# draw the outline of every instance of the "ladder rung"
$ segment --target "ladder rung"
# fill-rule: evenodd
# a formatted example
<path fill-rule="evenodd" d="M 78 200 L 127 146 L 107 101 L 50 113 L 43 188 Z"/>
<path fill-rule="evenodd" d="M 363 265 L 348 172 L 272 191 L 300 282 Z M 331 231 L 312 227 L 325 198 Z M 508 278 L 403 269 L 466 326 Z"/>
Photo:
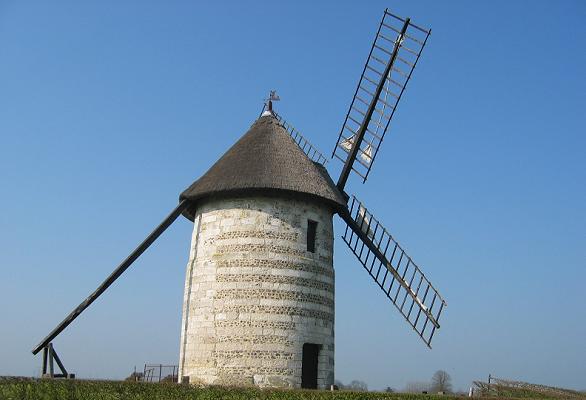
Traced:
<path fill-rule="evenodd" d="M 352 170 L 357 174 L 364 179 L 365 178 L 363 174 L 358 171 L 358 170 L 353 167 L 352 166 Z"/>
<path fill-rule="evenodd" d="M 372 139 L 376 139 L 376 147 L 372 144 L 375 142 L 375 140 L 371 140 L 373 143 L 370 144 L 374 147 L 378 148 L 382 139 L 380 135 L 371 131 L 370 129 L 366 129 L 366 133 L 367 132 L 374 138 Z M 384 130 L 384 126 L 380 126 L 380 128 Z M 371 157 L 374 158 L 374 155 Z"/>
<path fill-rule="evenodd" d="M 437 292 L 434 291 L 434 295 L 430 306 L 428 310 L 430 314 L 432 312 L 435 302 L 435 301 L 437 297 Z"/>
<path fill-rule="evenodd" d="M 392 56 L 392 52 L 389 51 L 375 44 L 374 43 L 374 47 L 377 48 L 382 51 L 386 53 L 391 56 Z"/>
<path fill-rule="evenodd" d="M 384 35 L 379 33 L 379 36 L 383 39 L 393 44 L 393 46 L 396 45 L 396 41 L 394 39 L 388 38 L 388 37 Z"/>
<path fill-rule="evenodd" d="M 386 66 L 387 64 L 388 63 L 371 54 L 371 56 L 370 57 L 381 64 L 381 65 Z"/>
<path fill-rule="evenodd" d="M 362 242 L 362 244 L 359 255 L 358 254 L 359 261 L 362 257 L 363 251 L 365 246 L 365 242 Z M 367 228 L 368 230 L 368 227 Z"/>
<path fill-rule="evenodd" d="M 407 319 L 408 320 L 409 320 L 411 313 L 413 309 L 415 303 L 415 299 L 413 298 L 412 297 L 412 302 L 410 306 L 409 311 L 406 317 Z"/>
<path fill-rule="evenodd" d="M 390 16 L 402 22 L 404 22 L 406 21 L 402 18 L 391 13 L 387 10 L 385 10 L 385 14 Z"/>
<path fill-rule="evenodd" d="M 338 147 L 347 154 L 349 154 L 349 151 L 344 148 L 339 142 L 337 146 Z M 344 162 L 345 162 L 345 160 L 341 158 L 339 159 Z"/>
<path fill-rule="evenodd" d="M 352 134 L 356 135 L 356 132 L 351 129 L 346 123 L 344 126 L 344 129 L 346 129 L 352 133 Z"/>
<path fill-rule="evenodd" d="M 416 317 L 414 324 L 415 325 L 417 325 L 418 321 L 422 311 L 421 305 L 420 304 L 419 310 Z M 429 289 L 429 285 L 426 289 L 423 299 L 422 301 L 421 299 L 421 304 L 425 304 L 425 302 Z"/>
<path fill-rule="evenodd" d="M 375 108 L 375 111 L 379 113 L 379 114 L 383 116 L 383 118 L 387 119 L 388 121 L 390 118 L 390 116 L 386 115 L 382 110 Z"/>
<path fill-rule="evenodd" d="M 389 90 L 385 90 L 385 93 L 390 95 L 397 99 L 399 99 L 399 95 L 398 95 L 393 92 Z M 384 105 L 391 106 L 389 104 L 379 98 L 378 101 L 384 102 L 386 104 Z"/>
<path fill-rule="evenodd" d="M 410 34 L 405 33 L 405 37 L 418 43 L 421 45 L 424 45 L 424 42 L 423 42 L 418 39 L 414 37 L 409 35 Z"/>
<path fill-rule="evenodd" d="M 381 289 L 382 287 L 384 291 L 384 285 L 389 271 L 387 267 L 385 270 L 385 274 L 381 283 L 380 282 Z M 392 285 L 393 281 L 392 283 L 391 281 L 391 287 Z M 394 281 L 394 276 L 393 279 Z M 388 296 L 388 291 L 387 294 Z"/>
<path fill-rule="evenodd" d="M 446 303 L 442 301 L 442 304 L 441 302 L 440 308 L 437 315 L 435 319 L 437 320 L 435 321 L 438 321 L 441 315 L 441 313 L 445 304 Z"/>
<path fill-rule="evenodd" d="M 411 22 L 409 22 L 409 25 L 415 28 L 428 35 L 430 34 L 430 30 L 427 30 L 418 26 Z"/>
<path fill-rule="evenodd" d="M 371 103 L 367 103 L 366 100 L 365 100 L 361 97 L 357 95 L 355 96 L 354 97 L 359 100 L 358 101 L 362 102 L 362 104 L 366 104 L 364 105 L 369 106 L 370 104 Z"/>
<path fill-rule="evenodd" d="M 373 97 L 375 96 L 373 92 L 372 94 L 369 90 L 365 89 L 362 85 L 359 85 L 359 88 L 367 93 Z"/>
<path fill-rule="evenodd" d="M 389 262 L 392 266 L 392 262 L 394 258 L 398 245 L 399 244 L 393 241 L 394 242 L 394 246 L 393 251 L 391 257 L 389 261 Z"/>
<path fill-rule="evenodd" d="M 409 270 L 409 264 L 412 262 L 408 259 L 409 257 L 407 256 L 407 265 L 403 271 L 403 275 L 401 275 L 401 278 L 404 282 L 405 280 L 405 275 L 407 275 L 407 271 Z M 397 265 L 397 271 L 399 271 L 399 266 L 401 265 L 401 261 L 399 261 L 399 265 Z M 403 250 L 403 254 L 401 254 L 401 259 L 406 255 L 404 251 Z"/>
<path fill-rule="evenodd" d="M 361 114 L 361 115 L 365 117 L 366 115 L 365 113 L 354 106 L 353 106 L 350 108 L 356 111 Z"/>
<path fill-rule="evenodd" d="M 365 130 L 368 132 L 376 138 L 380 142 L 381 138 L 382 139 L 378 134 L 373 132 L 369 129 Z M 384 129 L 386 127 L 378 123 L 371 120 L 371 123 L 373 123 L 379 127 L 380 128 Z"/>
<path fill-rule="evenodd" d="M 431 347 L 430 344 L 434 334 L 436 330 L 436 326 L 435 325 L 432 329 L 432 331 L 430 335 L 428 340 L 426 341 L 427 345 Z"/>
<path fill-rule="evenodd" d="M 363 75 L 364 80 L 365 79 L 376 87 L 377 85 L 378 87 L 378 83 L 372 80 L 365 75 Z"/>
<path fill-rule="evenodd" d="M 378 278 L 383 265 L 382 260 L 379 264 L 379 265 L 375 279 L 375 280 L 378 284 Z"/>
<path fill-rule="evenodd" d="M 393 66 L 392 69 L 392 70 L 397 72 L 407 78 L 408 78 L 408 74 L 401 70 Z"/>
<path fill-rule="evenodd" d="M 413 64 L 410 62 L 399 56 L 395 57 L 402 62 L 406 64 L 412 68 L 414 68 L 414 64 Z"/>
<path fill-rule="evenodd" d="M 404 289 L 402 285 L 401 286 L 401 282 L 398 282 L 398 287 L 394 297 L 393 302 L 396 304 L 398 296 L 399 296 L 399 292 L 400 293 L 402 288 Z"/>
<path fill-rule="evenodd" d="M 341 158 L 337 153 L 334 153 L 334 156 L 340 160 L 341 162 L 345 162 L 346 160 Z"/>
<path fill-rule="evenodd" d="M 362 123 L 357 121 L 349 115 L 348 114 L 348 118 L 358 125 L 359 126 L 363 125 L 362 124 Z"/>
<path fill-rule="evenodd" d="M 370 165 L 365 163 L 366 162 L 361 159 L 363 158 L 357 157 L 356 156 L 355 161 L 357 161 L 366 168 L 368 169 Z M 364 153 L 365 152 L 361 149 L 359 149 L 359 153 L 360 151 L 363 155 Z"/>
<path fill-rule="evenodd" d="M 357 95 L 356 94 L 355 98 L 362 102 L 364 104 L 368 106 L 371 104 L 368 103 Z"/>
<path fill-rule="evenodd" d="M 371 70 L 378 74 L 378 75 L 383 76 L 383 73 L 370 66 L 367 63 L 366 68 Z"/>
<path fill-rule="evenodd" d="M 395 303 L 396 302 L 391 299 L 390 293 L 392 289 L 396 279 L 396 277 L 393 273 L 393 278 L 389 287 L 385 292 L 388 297 Z M 400 289 L 400 284 L 398 289 L 399 291 Z M 388 271 L 388 266 L 387 269 Z"/>
<path fill-rule="evenodd" d="M 382 25 L 390 29 L 399 34 L 401 33 L 401 31 L 392 26 L 388 25 L 383 22 Z"/>
<path fill-rule="evenodd" d="M 391 110 L 393 110 L 396 104 L 396 101 L 394 102 L 395 104 L 389 104 L 386 100 L 382 100 L 382 96 L 377 99 L 377 106 L 378 104 L 378 103 L 382 103 L 383 107 L 382 106 L 383 110 L 385 106 L 391 108 Z M 393 94 L 393 92 L 389 91 L 386 92 Z"/>
<path fill-rule="evenodd" d="M 402 49 L 404 49 L 416 56 L 419 56 L 419 53 L 402 44 L 400 47 Z"/>
<path fill-rule="evenodd" d="M 402 89 L 403 89 L 404 86 L 400 83 L 396 81 L 389 77 L 387 77 L 387 80 L 394 84 Z"/>

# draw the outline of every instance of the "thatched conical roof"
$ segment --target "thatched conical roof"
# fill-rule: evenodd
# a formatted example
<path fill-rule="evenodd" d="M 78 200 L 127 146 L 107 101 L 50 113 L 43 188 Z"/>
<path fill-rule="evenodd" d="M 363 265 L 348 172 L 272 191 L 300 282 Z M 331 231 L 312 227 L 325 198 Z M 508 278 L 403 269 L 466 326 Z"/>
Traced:
<path fill-rule="evenodd" d="M 222 198 L 255 194 L 298 197 L 304 197 L 326 203 L 331 206 L 334 211 L 338 211 L 346 207 L 345 199 L 332 180 L 324 167 L 310 160 L 294 141 L 273 115 L 261 116 L 242 137 L 202 176 L 180 195 L 180 200 L 187 199 L 194 204 L 183 214 L 193 221 L 194 212 L 198 202 L 206 198 Z"/>

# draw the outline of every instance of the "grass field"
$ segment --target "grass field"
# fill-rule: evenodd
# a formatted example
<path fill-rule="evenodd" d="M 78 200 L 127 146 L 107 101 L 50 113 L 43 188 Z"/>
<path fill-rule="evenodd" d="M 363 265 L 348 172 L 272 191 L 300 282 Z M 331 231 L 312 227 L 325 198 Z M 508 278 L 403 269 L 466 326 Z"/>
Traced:
<path fill-rule="evenodd" d="M 261 400 L 372 400 L 379 399 L 384 400 L 463 399 L 463 396 L 453 396 L 368 392 L 289 390 L 263 390 L 250 388 L 209 387 L 201 388 L 170 383 L 166 384 L 141 383 L 114 381 L 58 380 L 43 380 L 23 378 L 12 378 L 4 379 L 0 378 L 0 400 L 124 400 L 152 400 L 157 399 L 182 400 L 186 399 L 201 400 L 221 399 L 230 400 L 256 399 Z M 542 393 L 534 393 L 524 390 L 516 392 L 507 392 L 498 397 L 487 397 L 483 399 L 560 399 L 560 397 L 550 397 Z"/>

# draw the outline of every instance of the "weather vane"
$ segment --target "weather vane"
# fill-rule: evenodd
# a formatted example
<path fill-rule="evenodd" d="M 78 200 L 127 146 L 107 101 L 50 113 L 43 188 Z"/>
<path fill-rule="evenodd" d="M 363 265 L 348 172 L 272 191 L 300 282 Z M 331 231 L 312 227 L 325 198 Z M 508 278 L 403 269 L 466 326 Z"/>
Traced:
<path fill-rule="evenodd" d="M 266 100 L 265 98 L 265 110 L 271 113 L 272 113 L 272 102 L 275 101 L 280 101 L 280 98 L 276 92 L 276 90 L 272 90 L 269 92 L 269 96 Z"/>

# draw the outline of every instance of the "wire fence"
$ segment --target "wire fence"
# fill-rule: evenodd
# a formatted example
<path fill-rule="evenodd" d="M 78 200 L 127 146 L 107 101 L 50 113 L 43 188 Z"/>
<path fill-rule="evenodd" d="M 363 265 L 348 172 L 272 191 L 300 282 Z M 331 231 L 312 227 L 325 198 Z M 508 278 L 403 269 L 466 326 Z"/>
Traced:
<path fill-rule="evenodd" d="M 178 365 L 149 364 L 145 364 L 142 374 L 137 373 L 135 377 L 137 381 L 146 382 L 156 383 L 163 382 L 178 382 Z"/>

